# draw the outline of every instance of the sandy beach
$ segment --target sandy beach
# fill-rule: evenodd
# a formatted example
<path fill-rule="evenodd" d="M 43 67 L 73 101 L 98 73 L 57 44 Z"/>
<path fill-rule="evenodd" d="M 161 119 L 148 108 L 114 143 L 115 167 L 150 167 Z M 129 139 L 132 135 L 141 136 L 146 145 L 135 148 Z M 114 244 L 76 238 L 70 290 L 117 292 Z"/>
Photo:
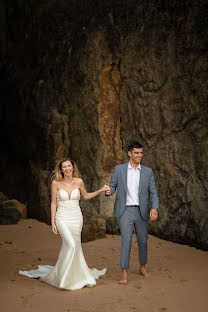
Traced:
<path fill-rule="evenodd" d="M 139 275 L 138 256 L 136 237 L 133 238 L 131 257 L 131 266 L 129 272 L 129 285 L 119 285 L 118 281 L 120 277 L 119 259 L 120 247 L 120 236 L 107 235 L 105 239 L 101 239 L 83 244 L 83 249 L 88 266 L 100 269 L 107 267 L 107 274 L 100 279 L 95 287 L 73 291 L 69 291 L 57 289 L 36 279 L 30 279 L 19 275 L 18 271 L 36 268 L 38 264 L 55 264 L 61 243 L 60 237 L 53 234 L 49 226 L 36 220 L 28 219 L 20 221 L 17 225 L 0 225 L 0 261 L 1 265 L 0 292 L 1 312 L 56 312 L 123 312 L 127 311 L 138 312 L 203 312 L 208 311 L 208 253 L 194 248 L 162 240 L 150 235 L 148 240 L 149 254 L 148 270 L 151 276 L 147 279 Z"/>

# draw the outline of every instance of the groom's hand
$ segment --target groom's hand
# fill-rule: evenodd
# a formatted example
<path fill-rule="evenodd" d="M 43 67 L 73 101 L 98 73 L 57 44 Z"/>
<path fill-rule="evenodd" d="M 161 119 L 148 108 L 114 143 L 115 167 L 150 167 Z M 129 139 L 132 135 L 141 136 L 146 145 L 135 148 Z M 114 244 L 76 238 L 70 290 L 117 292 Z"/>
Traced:
<path fill-rule="evenodd" d="M 158 212 L 156 208 L 152 208 L 154 209 L 151 209 L 150 214 L 150 221 L 154 221 L 157 220 L 158 216 Z"/>
<path fill-rule="evenodd" d="M 107 186 L 105 191 L 105 195 L 109 196 L 110 194 L 110 188 L 111 187 Z"/>

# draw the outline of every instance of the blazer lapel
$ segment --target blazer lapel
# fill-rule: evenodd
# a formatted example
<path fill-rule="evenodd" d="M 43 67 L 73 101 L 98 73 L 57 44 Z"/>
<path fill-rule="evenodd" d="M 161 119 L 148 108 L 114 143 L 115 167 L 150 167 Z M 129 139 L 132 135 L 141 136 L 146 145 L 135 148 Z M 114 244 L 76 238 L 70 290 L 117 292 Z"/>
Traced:
<path fill-rule="evenodd" d="M 126 163 L 124 164 L 123 175 L 123 180 L 124 184 L 125 192 L 127 191 L 127 177 L 128 163 Z"/>
<path fill-rule="evenodd" d="M 144 175 L 144 169 L 142 165 L 141 166 L 140 176 L 139 187 L 139 196 L 142 188 L 143 179 Z"/>

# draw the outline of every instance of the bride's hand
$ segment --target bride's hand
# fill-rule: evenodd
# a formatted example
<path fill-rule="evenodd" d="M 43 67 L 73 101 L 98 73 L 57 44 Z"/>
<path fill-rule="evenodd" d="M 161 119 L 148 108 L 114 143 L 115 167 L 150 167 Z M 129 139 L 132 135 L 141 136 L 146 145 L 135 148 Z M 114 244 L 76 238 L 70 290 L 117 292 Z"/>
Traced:
<path fill-rule="evenodd" d="M 57 231 L 57 227 L 53 222 L 52 226 L 52 230 L 54 234 L 59 234 L 58 229 Z"/>

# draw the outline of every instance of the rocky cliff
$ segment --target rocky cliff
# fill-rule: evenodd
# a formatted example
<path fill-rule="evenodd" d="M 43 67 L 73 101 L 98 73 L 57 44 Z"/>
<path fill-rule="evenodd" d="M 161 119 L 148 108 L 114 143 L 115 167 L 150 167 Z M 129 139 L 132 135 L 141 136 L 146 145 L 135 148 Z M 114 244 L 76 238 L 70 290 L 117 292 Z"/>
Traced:
<path fill-rule="evenodd" d="M 144 146 L 145 155 L 143 163 L 153 168 L 158 189 L 160 204 L 160 219 L 150 226 L 150 232 L 163 238 L 192 245 L 204 249 L 208 249 L 208 169 L 207 163 L 208 149 L 208 137 L 207 78 L 208 74 L 207 51 L 207 2 L 203 0 L 195 1 L 163 0 L 129 1 L 114 0 L 98 1 L 52 0 L 6 1 L 0 3 L 0 27 L 1 127 L 1 152 L 2 178 L 0 182 L 0 189 L 7 194 L 27 203 L 29 216 L 49 222 L 50 184 L 50 173 L 57 159 L 69 154 L 76 162 L 88 190 L 93 190 L 109 180 L 115 165 L 127 160 L 126 149 L 129 141 L 138 139 Z M 101 196 L 88 202 L 82 202 L 82 208 L 86 216 L 99 214 L 108 218 L 112 216 L 113 200 Z"/>

